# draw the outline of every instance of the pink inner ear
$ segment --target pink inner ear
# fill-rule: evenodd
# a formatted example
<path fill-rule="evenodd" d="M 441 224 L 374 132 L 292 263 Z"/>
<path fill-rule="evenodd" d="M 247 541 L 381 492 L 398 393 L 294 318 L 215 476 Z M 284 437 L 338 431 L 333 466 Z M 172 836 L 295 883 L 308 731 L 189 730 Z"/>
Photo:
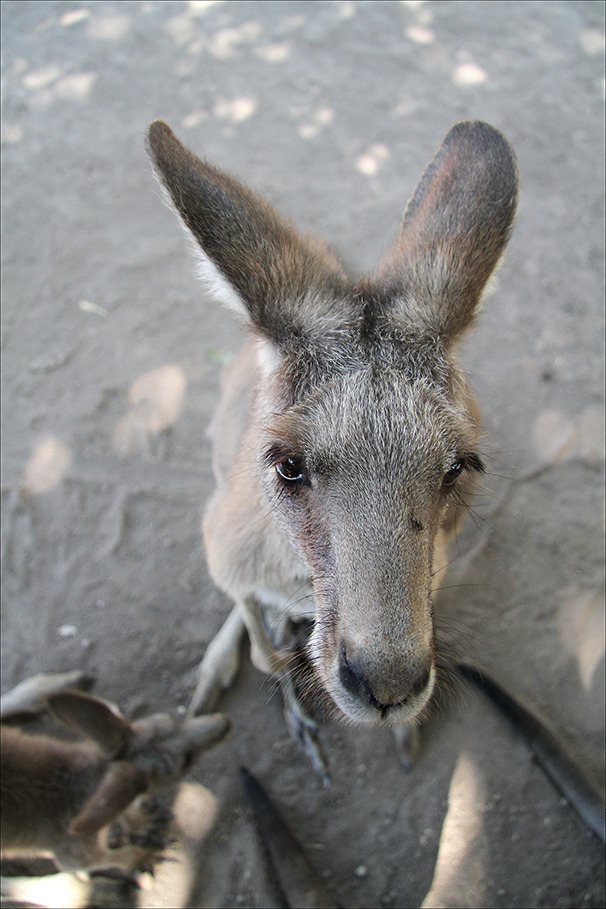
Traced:
<path fill-rule="evenodd" d="M 80 812 L 72 821 L 69 826 L 69 832 L 75 835 L 85 835 L 94 833 L 113 820 L 128 807 L 133 800 L 147 788 L 144 774 L 131 764 L 116 762 L 110 766 L 97 789 Z"/>

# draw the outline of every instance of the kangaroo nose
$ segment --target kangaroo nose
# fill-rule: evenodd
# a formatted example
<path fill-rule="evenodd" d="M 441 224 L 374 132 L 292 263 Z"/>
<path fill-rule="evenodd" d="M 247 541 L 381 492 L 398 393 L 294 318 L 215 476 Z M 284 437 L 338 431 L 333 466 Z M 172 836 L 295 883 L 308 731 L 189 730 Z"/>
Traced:
<path fill-rule="evenodd" d="M 393 659 L 372 661 L 362 654 L 348 648 L 343 644 L 340 649 L 339 664 L 339 679 L 344 688 L 363 703 L 383 712 L 388 708 L 405 704 L 409 699 L 422 693 L 426 688 L 430 680 L 432 664 L 431 655 L 423 660 L 421 669 L 416 662 L 410 665 L 403 658 L 395 663 Z"/>

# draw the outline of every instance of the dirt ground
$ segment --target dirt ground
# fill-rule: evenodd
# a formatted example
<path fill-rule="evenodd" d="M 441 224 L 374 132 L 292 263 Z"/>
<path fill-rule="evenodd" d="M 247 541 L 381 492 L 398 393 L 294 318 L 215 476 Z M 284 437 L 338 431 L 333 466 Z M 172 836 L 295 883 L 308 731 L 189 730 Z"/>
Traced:
<path fill-rule="evenodd" d="M 199 519 L 213 486 L 207 430 L 223 367 L 243 338 L 232 316 L 202 295 L 182 231 L 164 205 L 146 158 L 143 136 L 150 120 L 163 117 L 189 147 L 249 182 L 298 223 L 330 240 L 357 274 L 372 268 L 395 237 L 406 199 L 444 133 L 457 119 L 484 118 L 505 132 L 520 158 L 521 196 L 515 231 L 493 292 L 463 354 L 484 414 L 485 489 L 453 550 L 450 573 L 435 609 L 460 657 L 475 660 L 544 718 L 597 787 L 604 787 L 603 261 L 604 4 L 596 2 L 57 2 L 2 3 L 3 128 L 2 169 L 2 690 L 37 672 L 82 668 L 97 677 L 96 690 L 130 712 L 184 707 L 192 693 L 199 659 L 231 606 L 208 578 Z M 230 740 L 203 758 L 192 776 L 217 797 L 217 822 L 197 856 L 191 906 L 280 906 L 237 775 L 244 764 L 261 780 L 341 906 L 420 906 L 431 888 L 427 906 L 604 906 L 603 849 L 531 759 L 527 745 L 475 690 L 442 709 L 424 730 L 421 756 L 411 773 L 402 772 L 389 734 L 329 724 L 323 731 L 334 784 L 326 791 L 288 736 L 275 687 L 251 666 L 247 652 L 236 684 L 221 703 L 235 723 Z"/>

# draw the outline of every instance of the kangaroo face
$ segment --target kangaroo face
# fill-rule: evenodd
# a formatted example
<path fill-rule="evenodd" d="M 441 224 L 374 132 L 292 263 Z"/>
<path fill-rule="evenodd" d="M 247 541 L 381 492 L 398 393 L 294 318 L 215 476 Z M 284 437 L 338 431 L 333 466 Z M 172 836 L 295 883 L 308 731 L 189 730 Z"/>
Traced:
<path fill-rule="evenodd" d="M 463 401 L 457 402 L 450 389 L 454 368 L 439 349 L 422 366 L 410 356 L 394 356 L 392 365 L 385 367 L 385 344 L 356 359 L 350 349 L 346 361 L 304 392 L 301 398 L 270 421 L 259 450 L 267 506 L 310 568 L 317 616 L 309 645 L 310 659 L 326 691 L 349 720 L 368 723 L 384 721 L 394 725 L 415 716 L 430 699 L 435 680 L 432 599 L 433 562 L 436 537 L 446 512 L 460 504 L 461 489 L 482 466 L 477 451 L 477 424 Z M 285 386 L 279 375 L 273 378 L 277 389 Z M 271 411 L 271 388 L 263 409 Z M 446 377 L 441 385 L 434 380 L 437 373 Z"/>
<path fill-rule="evenodd" d="M 179 214 L 200 246 L 202 275 L 211 291 L 244 315 L 257 341 L 257 365 L 251 365 L 249 344 L 220 408 L 225 451 L 233 452 L 234 471 L 226 467 L 205 530 L 210 569 L 218 583 L 240 602 L 269 587 L 267 577 L 300 578 L 301 562 L 309 568 L 317 613 L 308 648 L 314 674 L 345 717 L 356 722 L 399 724 L 416 716 L 430 698 L 436 677 L 431 595 L 437 548 L 481 465 L 476 402 L 454 358 L 458 341 L 473 320 L 484 287 L 508 240 L 516 205 L 517 173 L 513 152 L 501 134 L 486 123 L 455 124 L 426 169 L 406 209 L 400 236 L 374 276 L 356 283 L 348 279 L 337 260 L 312 238 L 301 235 L 264 201 L 241 184 L 184 149 L 165 124 L 153 123 L 148 138 L 153 163 Z M 289 540 L 296 569 L 284 569 L 283 539 Z M 261 633 L 262 622 L 248 621 L 251 637 Z"/>

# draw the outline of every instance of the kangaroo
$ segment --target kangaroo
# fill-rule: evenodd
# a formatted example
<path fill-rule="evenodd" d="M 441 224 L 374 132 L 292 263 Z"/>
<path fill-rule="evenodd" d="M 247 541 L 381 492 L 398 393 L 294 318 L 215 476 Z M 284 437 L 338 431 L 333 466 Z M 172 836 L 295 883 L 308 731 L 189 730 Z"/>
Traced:
<path fill-rule="evenodd" d="M 195 243 L 200 275 L 209 291 L 243 318 L 250 331 L 249 339 L 226 373 L 222 399 L 210 429 L 217 486 L 203 517 L 203 534 L 211 577 L 237 604 L 204 658 L 190 711 L 206 710 L 234 676 L 243 629 L 248 630 L 254 666 L 280 679 L 291 730 L 302 741 L 316 769 L 325 770 L 314 721 L 303 699 L 302 686 L 321 691 L 335 714 L 346 721 L 401 728 L 416 721 L 429 703 L 437 678 L 432 598 L 433 580 L 446 563 L 445 544 L 461 516 L 482 466 L 479 448 L 479 408 L 457 360 L 457 346 L 474 319 L 484 289 L 509 240 L 516 208 L 518 177 L 514 152 L 501 133 L 484 121 L 455 123 L 425 170 L 405 210 L 400 236 L 373 275 L 358 281 L 349 278 L 335 256 L 316 239 L 300 233 L 264 200 L 232 177 L 186 150 L 165 123 L 156 120 L 149 128 L 148 147 L 155 173 Z M 293 623 L 306 618 L 313 624 L 303 654 L 304 686 L 296 684 L 302 661 L 292 662 Z"/>
<path fill-rule="evenodd" d="M 220 742 L 230 729 L 229 719 L 221 714 L 177 721 L 165 714 L 156 714 L 131 722 L 106 702 L 77 690 L 64 690 L 66 681 L 73 685 L 74 672 L 61 675 L 37 676 L 19 686 L 3 700 L 3 719 L 20 712 L 38 712 L 46 704 L 62 722 L 82 732 L 88 741 L 70 742 L 47 736 L 26 734 L 16 727 L 1 725 L 1 849 L 3 855 L 53 853 L 62 870 L 78 870 L 101 864 L 126 865 L 133 872 L 146 852 L 138 847 L 146 839 L 140 836 L 142 825 L 153 823 L 152 808 L 134 804 L 139 795 L 156 793 L 181 779 L 201 752 Z M 110 833 L 108 826 L 119 818 L 125 822 Z M 132 849 L 129 845 L 129 825 L 133 825 Z"/>

